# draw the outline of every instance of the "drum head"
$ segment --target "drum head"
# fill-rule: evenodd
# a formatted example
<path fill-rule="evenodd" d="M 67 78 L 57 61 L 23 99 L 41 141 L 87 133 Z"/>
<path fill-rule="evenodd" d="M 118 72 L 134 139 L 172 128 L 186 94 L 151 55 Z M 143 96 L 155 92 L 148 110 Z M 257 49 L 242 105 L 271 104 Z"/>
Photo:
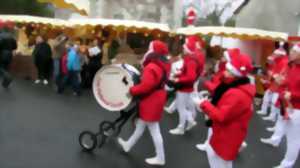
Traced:
<path fill-rule="evenodd" d="M 96 73 L 93 83 L 93 92 L 95 97 L 97 101 L 101 106 L 107 110 L 112 111 L 120 111 L 125 109 L 132 103 L 132 98 L 129 93 L 129 89 L 135 84 L 133 78 L 132 73 L 139 72 L 135 68 L 127 64 L 121 65 L 109 65 L 102 68 Z"/>

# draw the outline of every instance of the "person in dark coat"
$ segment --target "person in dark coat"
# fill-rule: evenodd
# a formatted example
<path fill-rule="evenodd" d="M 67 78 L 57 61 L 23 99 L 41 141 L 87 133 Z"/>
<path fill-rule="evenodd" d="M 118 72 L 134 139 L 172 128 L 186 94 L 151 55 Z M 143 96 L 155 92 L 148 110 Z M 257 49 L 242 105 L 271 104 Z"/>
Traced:
<path fill-rule="evenodd" d="M 17 48 L 17 43 L 13 36 L 10 33 L 6 32 L 1 32 L 0 35 L 0 73 L 3 77 L 3 79 L 2 86 L 7 89 L 12 81 L 12 78 L 9 72 L 9 67 L 12 61 L 13 57 L 13 53 Z"/>
<path fill-rule="evenodd" d="M 98 40 L 96 38 L 93 42 L 92 47 L 89 48 L 89 62 L 87 66 L 88 75 L 87 84 L 89 88 L 90 86 L 91 88 L 94 77 L 99 69 L 102 67 L 101 61 L 102 57 L 102 54 L 101 47 Z"/>
<path fill-rule="evenodd" d="M 39 35 L 36 39 L 36 44 L 33 54 L 34 63 L 38 71 L 38 79 L 34 82 L 37 84 L 41 82 L 42 80 L 45 85 L 49 84 L 48 83 L 48 80 L 50 76 L 52 61 L 52 51 L 50 45 L 40 36 Z"/>

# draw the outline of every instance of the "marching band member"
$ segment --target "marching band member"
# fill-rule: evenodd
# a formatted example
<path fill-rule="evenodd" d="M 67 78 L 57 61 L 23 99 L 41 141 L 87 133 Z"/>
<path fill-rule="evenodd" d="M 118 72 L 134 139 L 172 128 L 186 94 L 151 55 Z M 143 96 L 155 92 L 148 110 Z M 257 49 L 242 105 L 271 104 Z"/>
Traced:
<path fill-rule="evenodd" d="M 275 66 L 280 66 L 281 71 L 277 71 L 277 74 L 275 74 L 276 78 L 274 78 L 274 82 L 277 87 L 276 92 L 277 90 L 278 96 L 278 97 L 275 104 L 271 106 L 271 113 L 275 113 L 278 116 L 274 127 L 268 128 L 266 129 L 269 131 L 274 132 L 272 136 L 270 138 L 264 139 L 266 138 L 262 138 L 259 140 L 263 143 L 271 145 L 275 147 L 278 147 L 280 143 L 286 132 L 286 127 L 287 123 L 282 114 L 283 114 L 282 105 L 280 102 L 282 102 L 284 96 L 284 92 L 286 89 L 286 83 L 283 82 L 283 80 L 286 76 L 286 73 L 288 69 L 288 59 L 287 57 L 283 57 L 281 62 L 280 62 Z"/>
<path fill-rule="evenodd" d="M 227 62 L 226 67 L 222 81 L 216 88 L 212 97 L 212 101 L 210 102 L 205 98 L 194 97 L 192 101 L 201 108 L 203 112 L 207 114 L 212 121 L 212 135 L 210 139 L 209 144 L 206 150 L 209 162 L 210 168 L 231 168 L 234 160 L 235 160 L 239 152 L 241 146 L 247 135 L 249 123 L 253 113 L 253 104 L 255 93 L 255 86 L 252 84 L 247 76 L 252 70 L 251 57 L 243 55 L 237 52 L 229 53 L 230 60 Z"/>
<path fill-rule="evenodd" d="M 202 73 L 204 69 L 205 59 L 204 53 L 200 50 L 204 47 L 204 42 L 197 36 L 190 36 L 186 38 L 185 43 L 183 47 L 185 53 L 183 66 L 180 72 L 172 80 L 179 88 L 176 94 L 176 108 L 179 113 L 179 124 L 175 129 L 171 129 L 169 132 L 174 135 L 183 135 L 187 131 L 192 129 L 197 124 L 195 120 L 196 112 L 196 108 L 191 101 L 191 97 L 195 89 L 194 85 L 197 81 L 199 77 Z"/>
<path fill-rule="evenodd" d="M 271 86 L 275 84 L 273 84 L 271 78 L 272 73 L 272 69 L 274 65 L 274 60 L 275 56 L 274 55 L 270 55 L 267 59 L 266 70 L 266 75 L 261 80 L 262 83 L 265 89 L 265 90 L 261 106 L 261 109 L 257 111 L 257 114 L 262 115 L 267 115 L 268 109 L 271 104 L 272 99 L 273 91 L 274 86 Z"/>
<path fill-rule="evenodd" d="M 164 88 L 165 83 L 167 80 L 170 69 L 165 57 L 168 53 L 168 48 L 166 44 L 160 41 L 156 40 L 150 43 L 149 49 L 147 53 L 146 53 L 142 62 L 143 68 L 143 72 L 140 84 L 133 86 L 130 90 L 131 95 L 140 97 L 139 108 L 139 118 L 137 122 L 136 127 L 134 132 L 127 142 L 120 138 L 117 140 L 125 152 L 129 152 L 131 149 L 142 135 L 146 127 L 149 129 L 152 138 L 155 146 L 156 156 L 145 160 L 148 164 L 153 165 L 165 165 L 165 156 L 162 136 L 160 131 L 159 122 L 162 118 L 163 110 L 165 104 L 167 100 L 167 93 Z"/>
<path fill-rule="evenodd" d="M 173 79 L 176 75 L 177 74 L 179 73 L 183 65 L 183 60 L 180 55 L 178 56 L 176 56 L 175 59 L 174 59 L 170 61 L 171 65 L 171 70 L 169 80 Z M 176 111 L 176 100 L 174 100 L 168 105 L 170 106 L 166 106 L 164 109 L 167 113 L 172 114 Z M 175 88 L 170 88 L 167 86 L 166 86 L 169 91 L 173 91 L 175 92 L 177 91 L 173 89 Z"/>
<path fill-rule="evenodd" d="M 300 76 L 298 75 L 300 72 L 300 42 L 292 48 L 290 55 L 290 61 L 291 63 L 288 69 L 285 81 L 286 89 L 283 94 L 283 97 L 286 103 L 285 104 L 287 109 L 283 115 L 286 123 L 285 132 L 287 139 L 287 150 L 283 160 L 282 160 L 280 165 L 275 168 L 292 168 L 296 161 L 299 154 L 300 146 L 300 137 L 299 135 L 300 127 Z"/>
<path fill-rule="evenodd" d="M 230 55 L 235 56 L 241 55 L 240 54 L 240 50 L 237 48 L 231 48 L 233 49 L 228 49 L 228 50 L 224 52 L 224 56 L 222 57 L 221 57 L 220 61 L 216 64 L 215 73 L 210 80 L 204 82 L 204 88 L 208 90 L 210 94 L 210 95 L 214 95 L 214 92 L 217 87 L 222 83 L 222 80 L 224 76 L 224 73 L 226 69 L 226 64 L 229 60 L 230 62 Z M 212 134 L 212 128 L 211 121 L 206 116 L 206 126 L 208 127 L 207 138 L 204 143 L 196 145 L 196 148 L 201 151 L 206 151 L 208 144 L 209 146 L 209 141 Z M 247 143 L 244 141 L 242 144 L 241 148 L 240 146 L 240 151 L 247 147 Z"/>
<path fill-rule="evenodd" d="M 271 78 L 272 82 L 270 88 L 271 92 L 272 91 L 271 110 L 269 116 L 263 118 L 263 120 L 276 121 L 276 117 L 278 116 L 280 110 L 276 105 L 277 100 L 278 100 L 280 88 L 280 84 L 277 82 L 281 72 L 287 67 L 288 63 L 288 57 L 286 51 L 282 48 L 278 48 L 280 49 L 276 49 L 273 54 L 274 56 L 274 64 L 270 76 L 271 74 Z"/>

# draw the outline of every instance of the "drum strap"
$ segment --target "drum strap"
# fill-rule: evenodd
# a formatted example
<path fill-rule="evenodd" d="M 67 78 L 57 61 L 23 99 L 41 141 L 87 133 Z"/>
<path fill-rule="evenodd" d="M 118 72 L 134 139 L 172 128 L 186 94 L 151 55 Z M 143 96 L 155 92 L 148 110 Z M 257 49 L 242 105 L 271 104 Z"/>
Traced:
<path fill-rule="evenodd" d="M 155 89 L 156 90 L 163 89 L 165 84 L 166 84 L 166 83 L 168 79 L 167 74 L 167 69 L 166 71 L 165 67 L 163 67 L 160 63 L 154 62 L 158 67 L 160 67 L 163 73 L 162 77 L 160 81 L 160 82 Z"/>

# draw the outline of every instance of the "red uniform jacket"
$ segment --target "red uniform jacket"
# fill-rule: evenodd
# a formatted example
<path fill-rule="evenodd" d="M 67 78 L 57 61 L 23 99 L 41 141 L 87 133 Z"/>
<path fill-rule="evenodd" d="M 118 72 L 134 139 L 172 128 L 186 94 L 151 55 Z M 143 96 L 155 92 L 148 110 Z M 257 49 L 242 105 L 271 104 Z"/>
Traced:
<path fill-rule="evenodd" d="M 272 65 L 272 69 L 270 70 L 271 72 L 271 80 L 269 89 L 274 92 L 280 92 L 283 88 L 278 85 L 278 83 L 277 85 L 273 79 L 274 75 L 277 75 L 285 71 L 288 66 L 288 56 L 283 56 L 279 57 L 276 57 L 274 60 L 274 64 Z"/>
<path fill-rule="evenodd" d="M 239 149 L 242 143 L 245 139 L 248 131 L 248 125 L 253 113 L 253 100 L 256 92 L 255 90 L 255 86 L 251 84 L 245 84 L 239 86 L 235 88 L 231 88 L 224 93 L 218 102 L 216 107 L 208 101 L 203 102 L 200 106 L 203 110 L 210 118 L 213 122 L 212 128 L 213 132 L 210 143 L 215 152 L 223 159 L 228 161 L 235 160 L 239 152 Z"/>
<path fill-rule="evenodd" d="M 300 109 L 300 72 L 300 65 L 298 64 L 293 64 L 295 65 L 290 65 L 292 66 L 288 69 L 286 79 L 283 85 L 285 85 L 284 86 L 283 92 L 281 92 L 280 97 L 282 98 L 284 97 L 284 91 L 287 91 L 291 92 L 291 103 L 294 109 Z M 278 105 L 281 103 L 277 102 L 277 106 Z"/>
<path fill-rule="evenodd" d="M 194 91 L 194 84 L 197 80 L 200 75 L 202 75 L 202 74 L 204 70 L 205 61 L 205 57 L 203 53 L 199 51 L 195 53 L 197 54 L 192 55 L 188 55 L 184 56 L 184 61 L 183 66 L 181 70 L 182 73 L 179 75 L 178 76 L 179 81 L 178 82 L 180 85 L 181 83 L 183 87 L 180 89 L 178 90 L 181 92 L 185 92 L 190 93 Z M 198 63 L 196 62 L 198 59 Z"/>
<path fill-rule="evenodd" d="M 160 61 L 155 61 L 157 62 L 151 62 L 146 65 L 143 70 L 143 74 L 142 75 L 140 84 L 134 86 L 130 89 L 130 93 L 134 96 L 141 96 L 141 98 L 139 104 L 139 117 L 143 120 L 149 122 L 156 122 L 161 120 L 163 112 L 163 108 L 167 100 L 167 93 L 164 88 L 159 86 L 160 85 L 164 75 L 166 72 L 165 76 L 167 80 L 170 71 L 170 67 L 169 64 L 164 63 Z M 165 68 L 165 72 L 162 68 L 163 67 Z"/>

